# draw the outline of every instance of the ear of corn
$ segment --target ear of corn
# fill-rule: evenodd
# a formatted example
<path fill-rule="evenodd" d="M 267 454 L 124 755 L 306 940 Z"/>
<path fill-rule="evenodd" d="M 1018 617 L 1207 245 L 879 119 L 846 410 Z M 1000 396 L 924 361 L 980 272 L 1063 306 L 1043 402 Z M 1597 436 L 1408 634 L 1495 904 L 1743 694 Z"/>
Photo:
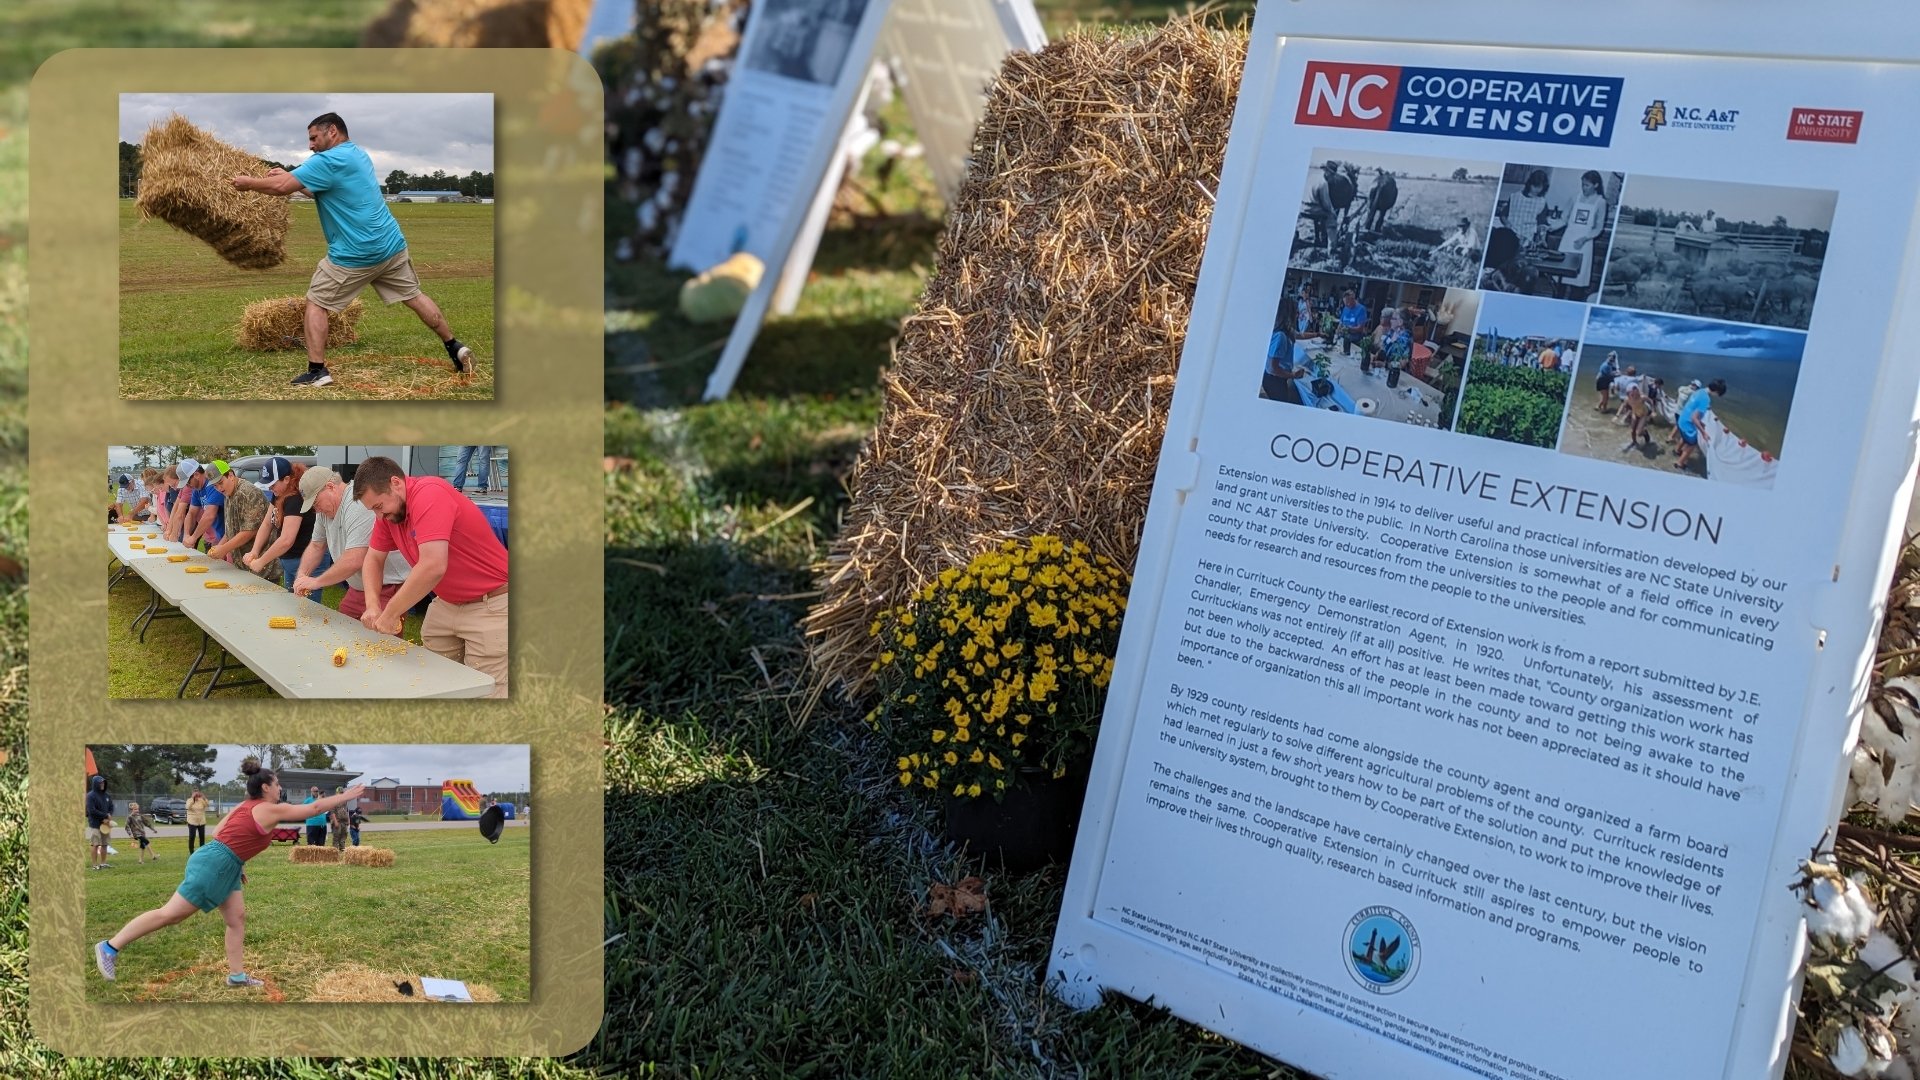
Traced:
<path fill-rule="evenodd" d="M 347 650 L 343 647 L 335 649 L 332 655 L 332 665 L 338 667 L 343 667 L 347 660 Z"/>
<path fill-rule="evenodd" d="M 211 580 L 204 583 L 204 588 L 211 589 L 225 589 L 229 588 L 229 582 L 218 580 Z"/>
<path fill-rule="evenodd" d="M 166 557 L 169 562 L 176 563 L 186 562 L 190 556 L 183 554 L 171 554 Z"/>
<path fill-rule="evenodd" d="M 292 616 L 271 616 L 268 623 L 270 628 L 281 629 L 292 629 L 297 627 L 297 619 Z"/>
<path fill-rule="evenodd" d="M 207 573 L 209 568 L 205 566 L 196 565 L 187 567 L 185 572 L 191 574 L 202 574 Z"/>

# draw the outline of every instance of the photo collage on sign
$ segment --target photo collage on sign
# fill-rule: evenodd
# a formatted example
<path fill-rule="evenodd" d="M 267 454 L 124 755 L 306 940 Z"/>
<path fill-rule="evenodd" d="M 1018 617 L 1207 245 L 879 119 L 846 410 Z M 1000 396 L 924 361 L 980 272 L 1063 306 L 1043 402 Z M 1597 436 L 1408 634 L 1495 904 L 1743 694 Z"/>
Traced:
<path fill-rule="evenodd" d="M 1836 202 L 1834 191 L 1646 176 L 1536 162 L 1485 162 L 1320 149 L 1312 154 L 1260 383 L 1260 398 L 1514 442 L 1585 457 L 1749 486 L 1770 487 L 1777 469 Z"/>

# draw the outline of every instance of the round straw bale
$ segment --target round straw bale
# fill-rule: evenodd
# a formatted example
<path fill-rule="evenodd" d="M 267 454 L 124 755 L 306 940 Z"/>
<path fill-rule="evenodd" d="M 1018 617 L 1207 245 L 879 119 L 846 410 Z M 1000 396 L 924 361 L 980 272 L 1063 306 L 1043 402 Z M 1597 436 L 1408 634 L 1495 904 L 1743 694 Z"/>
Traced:
<path fill-rule="evenodd" d="M 261 300 L 250 304 L 243 310 L 240 323 L 235 329 L 235 341 L 243 348 L 257 351 L 304 350 L 304 323 L 307 301 L 302 295 Z M 364 312 L 364 304 L 357 297 L 339 312 L 329 313 L 329 327 L 326 344 L 330 349 L 359 341 L 357 325 Z"/>
<path fill-rule="evenodd" d="M 1079 540 L 1130 568 L 1136 556 L 1247 45 L 1245 30 L 1225 32 L 1184 16 L 1145 36 L 1068 36 L 1037 54 L 1013 54 L 1001 72 L 975 139 L 972 169 L 950 209 L 933 273 L 916 311 L 903 322 L 879 420 L 852 473 L 845 524 L 821 570 L 822 598 L 806 620 L 811 654 L 819 677 L 857 692 L 876 651 L 867 629 L 879 611 L 900 602 L 925 581 L 1008 538 L 1052 533 Z"/>
<path fill-rule="evenodd" d="M 261 193 L 236 191 L 229 182 L 232 175 L 264 175 L 267 167 L 259 158 L 226 144 L 176 114 L 150 128 L 143 139 L 137 204 L 143 216 L 157 218 L 207 243 L 224 261 L 244 269 L 267 269 L 284 262 L 289 217 L 286 199 Z"/>

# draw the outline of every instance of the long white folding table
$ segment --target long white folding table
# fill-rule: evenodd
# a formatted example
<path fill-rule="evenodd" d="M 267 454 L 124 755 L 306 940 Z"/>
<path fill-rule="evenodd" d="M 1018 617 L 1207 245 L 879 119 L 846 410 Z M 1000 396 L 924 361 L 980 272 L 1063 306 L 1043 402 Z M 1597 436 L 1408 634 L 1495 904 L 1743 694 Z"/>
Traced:
<path fill-rule="evenodd" d="M 395 637 L 373 633 L 351 617 L 280 589 L 225 597 L 210 594 L 183 598 L 179 609 L 205 633 L 192 675 L 211 670 L 215 676 L 201 696 L 209 696 L 214 688 L 240 684 L 219 682 L 229 656 L 283 696 L 293 698 L 471 698 L 489 695 L 495 686 L 492 677 Z M 270 617 L 293 616 L 298 624 L 294 629 L 270 629 Z M 223 651 L 214 668 L 201 668 L 210 642 Z M 334 667 L 331 655 L 341 647 L 348 651 L 345 666 Z"/>

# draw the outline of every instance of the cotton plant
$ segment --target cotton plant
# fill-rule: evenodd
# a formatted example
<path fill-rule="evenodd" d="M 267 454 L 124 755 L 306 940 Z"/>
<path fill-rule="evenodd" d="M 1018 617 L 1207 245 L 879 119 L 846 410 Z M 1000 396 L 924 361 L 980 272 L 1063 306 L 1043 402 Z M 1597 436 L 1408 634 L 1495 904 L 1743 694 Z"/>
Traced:
<path fill-rule="evenodd" d="M 1915 965 L 1907 950 L 1882 925 L 1884 918 L 1871 892 L 1872 881 L 1866 874 L 1845 875 L 1828 852 L 1815 854 L 1802 864 L 1802 877 L 1791 887 L 1802 896 L 1809 947 L 1802 1012 L 1819 1018 L 1810 1040 L 1834 1070 L 1845 1076 L 1895 1080 L 1914 1080 L 1920 1063 L 1913 1053 L 1920 1044 L 1920 995 Z"/>
<path fill-rule="evenodd" d="M 1881 823 L 1896 824 L 1904 821 L 1916 799 L 1920 797 L 1920 680 L 1906 675 L 1885 680 L 1862 717 L 1858 741 L 1850 754 L 1848 806 L 1871 805 Z"/>

